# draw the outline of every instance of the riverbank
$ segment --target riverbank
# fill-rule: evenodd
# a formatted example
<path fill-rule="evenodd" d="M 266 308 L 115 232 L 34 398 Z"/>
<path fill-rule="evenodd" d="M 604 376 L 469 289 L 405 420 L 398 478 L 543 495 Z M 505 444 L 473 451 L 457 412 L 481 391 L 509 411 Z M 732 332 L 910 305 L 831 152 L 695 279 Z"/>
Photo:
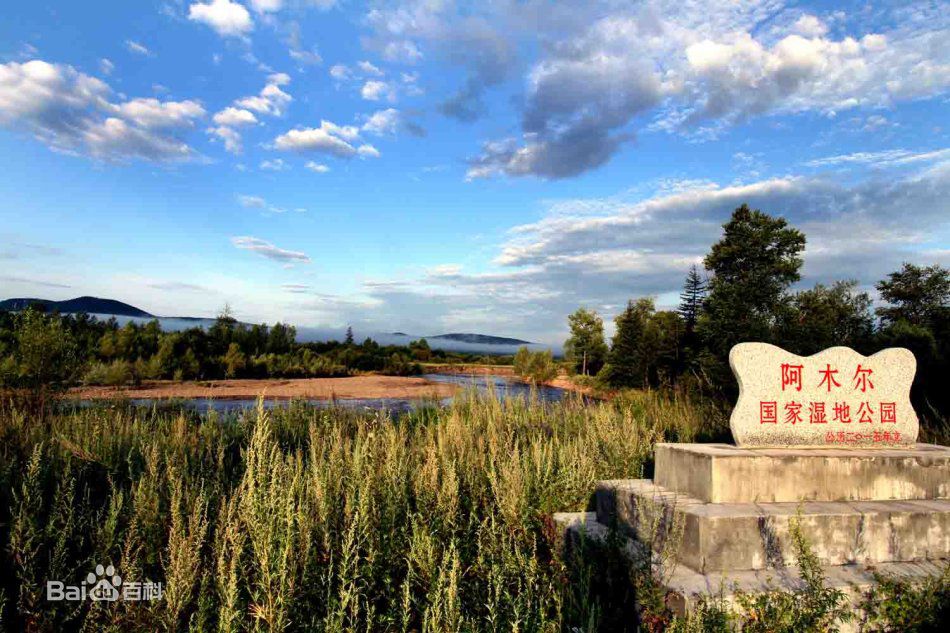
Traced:
<path fill-rule="evenodd" d="M 89 386 L 70 389 L 69 397 L 86 400 L 120 398 L 141 399 L 185 399 L 202 398 L 225 399 L 252 399 L 262 395 L 268 399 L 311 399 L 315 400 L 396 398 L 401 399 L 446 398 L 455 395 L 460 388 L 458 385 L 431 381 L 425 378 L 375 375 L 336 378 L 282 379 L 238 379 L 190 382 L 158 381 L 148 381 L 134 387 L 119 387 Z"/>

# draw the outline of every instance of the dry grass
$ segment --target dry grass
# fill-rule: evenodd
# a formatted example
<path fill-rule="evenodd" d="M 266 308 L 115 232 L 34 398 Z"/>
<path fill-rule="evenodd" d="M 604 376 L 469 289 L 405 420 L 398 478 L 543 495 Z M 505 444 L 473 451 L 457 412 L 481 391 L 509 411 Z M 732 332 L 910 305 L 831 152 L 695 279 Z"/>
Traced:
<path fill-rule="evenodd" d="M 723 432 L 725 421 L 720 412 L 653 394 L 637 394 L 600 404 L 506 401 L 468 393 L 445 409 L 426 409 L 393 421 L 384 415 L 298 406 L 223 419 L 213 414 L 201 419 L 154 409 L 102 407 L 56 414 L 41 425 L 12 409 L 0 410 L 0 542 L 3 546 L 2 620 L 10 630 L 379 631 L 548 631 L 596 629 L 598 609 L 572 584 L 550 516 L 554 511 L 584 509 L 597 479 L 641 476 L 649 467 L 656 440 L 689 441 Z M 163 581 L 166 593 L 161 602 L 51 603 L 43 595 L 45 579 L 56 578 L 75 585 L 99 562 L 114 564 L 124 578 Z"/>

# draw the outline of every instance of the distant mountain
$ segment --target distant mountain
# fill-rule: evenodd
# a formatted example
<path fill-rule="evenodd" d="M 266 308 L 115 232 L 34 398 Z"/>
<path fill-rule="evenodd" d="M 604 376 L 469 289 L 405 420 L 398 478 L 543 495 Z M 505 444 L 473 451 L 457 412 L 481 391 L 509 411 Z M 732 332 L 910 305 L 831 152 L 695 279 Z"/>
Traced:
<path fill-rule="evenodd" d="M 49 312 L 57 311 L 64 314 L 71 313 L 103 314 L 144 318 L 153 318 L 151 314 L 128 304 L 115 300 L 86 296 L 60 301 L 31 298 L 13 298 L 0 301 L 0 310 L 14 311 L 23 310 L 31 305 L 40 304 Z"/>
<path fill-rule="evenodd" d="M 450 333 L 428 337 L 424 337 L 428 340 L 434 339 L 439 340 L 448 340 L 481 345 L 532 345 L 533 343 L 519 339 L 471 333 Z"/>

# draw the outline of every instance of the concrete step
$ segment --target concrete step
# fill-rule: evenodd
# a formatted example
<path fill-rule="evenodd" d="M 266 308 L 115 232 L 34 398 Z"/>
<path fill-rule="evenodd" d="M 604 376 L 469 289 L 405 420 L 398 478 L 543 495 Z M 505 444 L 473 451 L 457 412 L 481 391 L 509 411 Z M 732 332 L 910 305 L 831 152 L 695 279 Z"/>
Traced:
<path fill-rule="evenodd" d="M 648 480 L 615 480 L 599 482 L 595 493 L 596 519 L 604 525 L 614 525 L 626 535 L 648 544 L 658 552 L 666 551 L 683 565 L 699 573 L 730 570 L 780 570 L 796 566 L 797 560 L 790 532 L 790 521 L 801 510 L 801 531 L 823 565 L 874 564 L 889 562 L 911 562 L 950 558 L 950 499 L 926 500 L 777 503 L 708 503 L 673 492 Z"/>
<path fill-rule="evenodd" d="M 900 449 L 747 449 L 725 444 L 681 444 L 659 443 L 656 447 L 655 481 L 660 486 L 708 503 L 773 503 L 807 501 L 862 501 L 940 499 L 950 499 L 950 447 L 922 444 Z"/>
<path fill-rule="evenodd" d="M 737 593 L 761 593 L 771 591 L 797 591 L 804 587 L 797 565 L 779 569 L 700 572 L 680 564 L 667 564 L 665 568 L 660 559 L 654 559 L 654 573 L 669 591 L 667 602 L 674 613 L 681 615 L 694 609 L 702 599 L 721 599 L 726 606 L 734 605 Z M 913 562 L 889 562 L 872 565 L 862 564 L 822 565 L 826 586 L 837 588 L 843 591 L 855 606 L 859 605 L 863 597 L 876 583 L 875 573 L 914 582 L 941 575 L 950 562 L 947 558 Z M 596 512 L 580 513 L 557 513 L 554 519 L 567 533 L 572 541 L 578 538 L 604 539 L 609 533 L 609 528 L 598 521 Z M 628 557 L 638 557 L 644 555 L 641 546 L 630 538 L 623 549 Z M 841 630 L 852 630 L 857 628 L 855 623 Z"/>

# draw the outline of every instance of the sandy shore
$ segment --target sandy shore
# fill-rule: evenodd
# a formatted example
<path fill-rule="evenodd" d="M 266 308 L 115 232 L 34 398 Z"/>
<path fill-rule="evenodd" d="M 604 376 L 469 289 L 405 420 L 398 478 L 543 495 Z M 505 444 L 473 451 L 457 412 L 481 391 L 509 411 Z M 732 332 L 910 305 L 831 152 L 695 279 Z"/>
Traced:
<path fill-rule="evenodd" d="M 139 399 L 194 398 L 239 399 L 255 398 L 262 394 L 268 399 L 360 399 L 393 398 L 398 399 L 443 398 L 452 396 L 460 389 L 457 385 L 433 382 L 420 377 L 404 377 L 372 375 L 341 378 L 284 379 L 243 379 L 193 382 L 149 381 L 137 387 L 105 387 L 93 386 L 70 389 L 69 396 L 81 399 L 97 399 L 123 397 Z"/>

